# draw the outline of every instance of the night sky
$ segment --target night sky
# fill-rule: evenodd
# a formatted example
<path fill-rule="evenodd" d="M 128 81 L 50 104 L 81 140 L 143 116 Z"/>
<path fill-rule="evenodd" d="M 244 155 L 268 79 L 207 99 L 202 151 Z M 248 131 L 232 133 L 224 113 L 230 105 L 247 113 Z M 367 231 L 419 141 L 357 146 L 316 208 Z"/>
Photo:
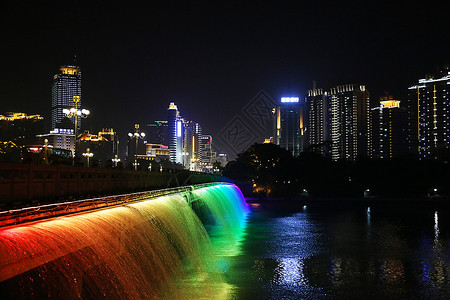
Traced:
<path fill-rule="evenodd" d="M 48 1 L 4 1 L 0 4 L 1 62 L 0 112 L 15 111 L 38 113 L 50 119 L 51 87 L 53 75 L 59 72 L 59 65 L 73 64 L 74 55 L 82 69 L 83 106 L 93 112 L 86 123 L 90 129 L 97 130 L 103 127 L 112 127 L 122 133 L 132 129 L 134 123 L 146 124 L 150 121 L 165 119 L 169 102 L 174 101 L 184 117 L 199 122 L 204 132 L 215 134 L 263 89 L 275 100 L 283 96 L 303 96 L 316 80 L 318 87 L 327 88 L 342 84 L 355 83 L 366 84 L 373 102 L 387 91 L 400 100 L 405 97 L 408 87 L 427 74 L 435 72 L 438 65 L 448 62 L 450 29 L 448 13 L 442 1 L 440 5 L 430 1 L 397 1 L 394 7 L 390 2 L 304 1 L 243 4 L 239 2 L 196 4 L 186 1 L 179 3 L 167 1 L 163 4 L 140 5 L 127 1 L 116 2 Z"/>

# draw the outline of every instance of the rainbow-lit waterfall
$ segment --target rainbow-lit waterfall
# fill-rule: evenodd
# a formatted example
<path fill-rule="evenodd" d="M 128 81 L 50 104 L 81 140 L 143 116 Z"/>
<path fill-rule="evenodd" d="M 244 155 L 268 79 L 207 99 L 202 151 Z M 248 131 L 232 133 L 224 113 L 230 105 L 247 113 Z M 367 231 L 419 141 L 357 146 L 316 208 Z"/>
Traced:
<path fill-rule="evenodd" d="M 232 184 L 219 184 L 191 190 L 190 195 L 174 194 L 101 210 L 92 211 L 14 226 L 0 228 L 0 294 L 7 299 L 57 298 L 66 299 L 86 298 L 90 299 L 105 298 L 113 299 L 120 298 L 212 298 L 227 298 L 230 288 L 223 279 L 217 258 L 237 250 L 244 229 L 247 208 L 240 190 Z M 210 235 L 220 235 L 226 248 L 211 242 Z M 210 222 L 207 230 L 196 213 L 196 207 L 201 208 L 201 215 Z"/>

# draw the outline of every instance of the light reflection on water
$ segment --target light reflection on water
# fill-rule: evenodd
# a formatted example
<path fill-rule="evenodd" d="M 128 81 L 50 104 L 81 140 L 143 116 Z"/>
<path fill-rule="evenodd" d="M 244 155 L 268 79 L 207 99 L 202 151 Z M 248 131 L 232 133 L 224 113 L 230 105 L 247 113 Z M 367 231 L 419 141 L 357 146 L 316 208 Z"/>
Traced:
<path fill-rule="evenodd" d="M 392 209 L 388 210 L 377 206 L 354 208 L 329 208 L 308 206 L 306 210 L 302 205 L 297 212 L 290 210 L 271 211 L 261 207 L 254 207 L 248 220 L 245 237 L 240 255 L 230 258 L 228 270 L 226 276 L 229 283 L 234 286 L 232 299 L 292 299 L 379 298 L 450 298 L 450 253 L 448 211 L 429 211 L 425 209 L 410 210 Z"/>

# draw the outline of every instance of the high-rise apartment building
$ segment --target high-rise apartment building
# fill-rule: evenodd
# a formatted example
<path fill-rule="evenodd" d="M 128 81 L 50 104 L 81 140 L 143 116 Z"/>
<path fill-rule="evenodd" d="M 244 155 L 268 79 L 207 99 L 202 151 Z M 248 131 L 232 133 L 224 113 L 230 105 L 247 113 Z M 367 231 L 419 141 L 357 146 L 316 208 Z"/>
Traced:
<path fill-rule="evenodd" d="M 67 65 L 60 68 L 61 73 L 54 75 L 52 87 L 52 108 L 51 129 L 53 130 L 58 127 L 62 120 L 66 117 L 62 109 L 69 109 L 75 106 L 74 105 L 73 96 L 79 96 L 80 100 L 78 103 L 78 108 L 81 104 L 81 71 L 79 66 Z M 77 126 L 79 131 L 81 127 L 81 118 L 78 118 Z M 74 123 L 74 118 L 72 118 L 72 123 Z"/>
<path fill-rule="evenodd" d="M 206 134 L 202 134 L 199 141 L 200 145 L 199 144 L 200 160 L 200 170 L 204 171 L 208 171 L 212 170 L 212 165 L 215 158 L 216 154 L 213 150 L 212 146 L 213 144 L 213 139 L 211 135 Z"/>
<path fill-rule="evenodd" d="M 182 154 L 183 158 L 183 166 L 187 169 L 191 171 L 197 171 L 200 165 L 200 145 L 201 129 L 200 125 L 196 122 L 191 121 L 183 120 L 183 150 Z"/>
<path fill-rule="evenodd" d="M 371 109 L 370 119 L 371 129 L 371 138 L 369 146 L 369 154 L 370 158 L 379 159 L 388 159 L 407 154 L 408 150 L 407 137 L 407 110 L 400 107 L 400 101 L 394 100 L 392 96 L 388 97 L 381 97 L 379 106 Z"/>
<path fill-rule="evenodd" d="M 294 156 L 298 156 L 303 149 L 303 135 L 304 131 L 303 124 L 303 108 L 298 97 L 283 97 L 280 104 L 274 110 L 274 143 L 291 152 Z"/>
<path fill-rule="evenodd" d="M 308 146 L 309 151 L 315 152 L 327 157 L 331 155 L 331 123 L 332 119 L 331 100 L 331 95 L 322 89 L 314 87 L 312 90 L 309 90 L 306 98 L 306 108 L 308 112 L 308 124 L 306 133 Z"/>
<path fill-rule="evenodd" d="M 364 85 L 349 84 L 335 87 L 330 90 L 331 102 L 331 129 L 332 151 L 332 159 L 335 160 L 341 159 L 354 160 L 359 156 L 368 156 L 368 149 L 370 138 L 369 101 L 369 93 Z"/>
<path fill-rule="evenodd" d="M 440 73 L 433 76 L 429 76 L 425 79 L 420 79 L 417 85 L 409 87 L 408 106 L 408 124 L 409 132 L 408 136 L 410 152 L 417 153 L 421 159 L 437 159 L 442 154 L 449 151 L 450 147 L 450 104 L 449 100 L 450 80 L 450 72 L 448 67 L 443 69 Z"/>

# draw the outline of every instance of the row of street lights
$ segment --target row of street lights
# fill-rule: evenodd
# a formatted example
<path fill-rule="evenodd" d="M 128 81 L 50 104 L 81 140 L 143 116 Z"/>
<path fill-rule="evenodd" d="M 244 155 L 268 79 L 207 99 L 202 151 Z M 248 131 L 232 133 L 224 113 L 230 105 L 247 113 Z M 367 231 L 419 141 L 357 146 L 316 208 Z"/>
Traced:
<path fill-rule="evenodd" d="M 86 109 L 79 109 L 78 105 L 80 101 L 80 96 L 73 96 L 74 107 L 67 109 L 68 108 L 63 109 L 63 113 L 69 118 L 74 118 L 74 128 L 75 144 L 74 157 L 76 157 L 76 154 L 78 142 L 78 135 L 77 131 L 78 123 L 78 118 L 86 118 L 90 115 L 90 111 Z M 128 133 L 129 138 L 136 140 L 135 159 L 134 164 L 134 169 L 137 170 L 138 166 L 137 158 L 138 152 L 138 140 L 145 138 L 145 132 L 140 132 L 139 128 L 139 124 L 135 124 L 135 133 Z M 93 154 L 88 147 L 85 153 L 81 153 L 87 160 L 87 165 L 89 168 L 90 160 L 93 156 Z M 113 161 L 116 167 L 119 161 L 120 163 L 120 159 L 115 154 L 115 158 L 111 161 Z"/>

